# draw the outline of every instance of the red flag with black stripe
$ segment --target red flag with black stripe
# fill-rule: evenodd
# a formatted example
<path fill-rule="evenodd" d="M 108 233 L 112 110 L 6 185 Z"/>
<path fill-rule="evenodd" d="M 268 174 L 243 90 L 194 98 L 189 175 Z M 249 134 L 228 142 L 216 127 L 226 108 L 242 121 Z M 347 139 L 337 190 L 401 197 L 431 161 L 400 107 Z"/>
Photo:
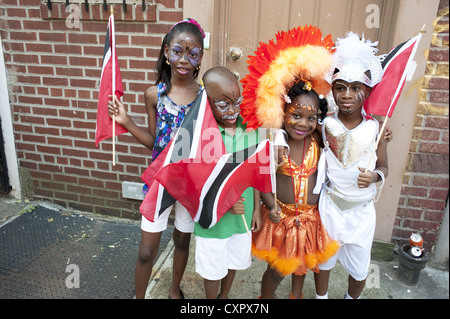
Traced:
<path fill-rule="evenodd" d="M 204 228 L 212 227 L 234 204 L 248 187 L 253 187 L 263 192 L 274 191 L 275 181 L 274 159 L 271 144 L 267 140 L 247 149 L 235 153 L 227 154 L 218 125 L 214 117 L 204 89 L 202 93 L 194 102 L 173 139 L 158 156 L 141 176 L 142 180 L 149 186 L 148 192 L 140 206 L 140 210 L 144 217 L 150 221 L 154 221 L 169 207 L 178 201 L 188 210 L 192 218 Z"/>
<path fill-rule="evenodd" d="M 188 159 L 201 158 L 206 161 L 216 159 L 226 153 L 224 144 L 216 121 L 214 117 L 206 95 L 206 90 L 201 93 L 190 108 L 177 132 L 171 141 L 151 164 L 142 175 L 141 178 L 149 187 L 148 191 L 140 207 L 140 210 L 144 217 L 150 221 L 154 221 L 169 207 L 174 204 L 176 200 L 171 195 L 159 182 L 156 178 L 157 174 L 166 166 L 173 163 Z M 183 181 L 177 179 L 177 183 L 181 185 Z"/>
<path fill-rule="evenodd" d="M 264 193 L 275 191 L 275 176 L 273 150 L 272 143 L 267 139 L 258 144 L 238 152 L 225 154 L 216 160 L 192 159 L 184 160 L 168 165 L 161 170 L 156 178 L 174 198 L 180 202 L 189 212 L 195 222 L 199 223 L 203 228 L 213 227 L 221 218 L 236 202 L 248 187 L 252 187 Z"/>
<path fill-rule="evenodd" d="M 364 104 L 364 108 L 367 114 L 377 115 L 391 118 L 396 105 L 399 99 L 407 78 L 414 71 L 412 63 L 420 41 L 422 34 L 420 34 L 397 46 L 393 49 L 390 52 L 382 62 L 383 72 L 382 80 L 374 87 L 369 97 Z"/>
<path fill-rule="evenodd" d="M 111 93 L 114 91 L 117 98 L 120 99 L 123 95 L 123 86 L 119 66 L 118 58 L 116 52 L 114 22 L 114 16 L 110 15 L 106 34 L 103 59 L 100 82 L 100 86 L 98 100 L 97 118 L 95 142 L 97 148 L 101 140 L 114 136 L 113 135 L 113 121 L 109 115 L 108 106 L 109 96 L 114 94 Z M 128 132 L 123 126 L 115 122 L 115 136 Z"/>

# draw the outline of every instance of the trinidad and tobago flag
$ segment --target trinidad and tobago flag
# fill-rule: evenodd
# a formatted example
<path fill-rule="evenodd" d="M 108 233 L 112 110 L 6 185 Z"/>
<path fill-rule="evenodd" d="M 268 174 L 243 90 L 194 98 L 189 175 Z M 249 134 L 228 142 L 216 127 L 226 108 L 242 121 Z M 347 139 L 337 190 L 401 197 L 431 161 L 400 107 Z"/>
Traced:
<path fill-rule="evenodd" d="M 252 187 L 264 193 L 273 192 L 274 180 L 274 167 L 272 151 L 272 143 L 268 140 L 264 140 L 257 145 L 235 153 L 228 153 L 213 161 L 200 159 L 191 159 L 170 164 L 162 169 L 156 178 L 169 192 L 176 199 L 189 211 L 195 222 L 199 223 L 204 228 L 209 228 L 215 225 L 220 219 L 236 202 L 247 187 Z"/>
<path fill-rule="evenodd" d="M 239 198 L 246 188 L 253 187 L 263 192 L 274 191 L 274 163 L 271 143 L 267 140 L 262 142 L 258 145 L 232 154 L 227 154 L 221 135 L 207 98 L 205 90 L 196 100 L 187 114 L 176 134 L 170 143 L 141 176 L 142 180 L 149 186 L 148 192 L 141 205 L 140 210 L 144 217 L 151 221 L 155 220 L 169 207 L 178 201 L 188 210 L 193 219 L 205 228 L 210 228 L 224 215 Z"/>
<path fill-rule="evenodd" d="M 364 107 L 367 114 L 377 115 L 387 117 L 392 117 L 393 112 L 403 89 L 407 78 L 414 70 L 412 62 L 418 47 L 422 34 L 420 34 L 401 44 L 392 49 L 390 52 L 382 62 L 383 72 L 382 80 L 374 87 L 369 97 L 366 101 Z"/>
<path fill-rule="evenodd" d="M 123 95 L 123 88 L 118 59 L 116 52 L 114 22 L 114 15 L 110 15 L 107 30 L 104 49 L 104 53 L 101 74 L 98 101 L 97 120 L 95 142 L 97 148 L 100 141 L 113 136 L 113 121 L 109 115 L 108 107 L 109 95 L 113 95 L 113 91 L 119 100 Z M 115 136 L 128 132 L 123 126 L 115 122 Z"/>

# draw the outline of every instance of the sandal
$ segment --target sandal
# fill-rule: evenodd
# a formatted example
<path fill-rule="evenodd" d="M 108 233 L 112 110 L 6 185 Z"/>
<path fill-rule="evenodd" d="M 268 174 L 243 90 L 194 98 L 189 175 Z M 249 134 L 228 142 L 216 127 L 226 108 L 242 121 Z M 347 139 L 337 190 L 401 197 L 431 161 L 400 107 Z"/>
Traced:
<path fill-rule="evenodd" d="M 292 292 L 291 290 L 289 299 L 298 299 L 294 297 L 292 293 Z M 300 299 L 303 299 L 303 293 L 302 291 Z"/>

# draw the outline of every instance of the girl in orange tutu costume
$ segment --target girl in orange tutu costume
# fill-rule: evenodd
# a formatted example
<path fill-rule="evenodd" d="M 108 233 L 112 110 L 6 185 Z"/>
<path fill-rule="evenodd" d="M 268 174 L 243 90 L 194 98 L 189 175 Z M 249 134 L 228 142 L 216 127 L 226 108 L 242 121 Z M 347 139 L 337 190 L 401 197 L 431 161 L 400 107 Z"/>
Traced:
<path fill-rule="evenodd" d="M 261 290 L 261 298 L 272 298 L 276 289 L 284 276 L 292 274 L 291 298 L 301 298 L 304 278 L 308 268 L 318 274 L 318 265 L 326 261 L 337 252 L 339 245 L 329 237 L 321 222 L 317 206 L 319 194 L 312 194 L 316 181 L 321 139 L 315 130 L 318 122 L 327 115 L 327 102 L 325 98 L 331 88 L 326 80 L 332 63 L 333 44 L 330 34 L 323 39 L 320 29 L 310 26 L 306 26 L 279 33 L 268 44 L 262 43 L 248 61 L 250 73 L 242 80 L 244 101 L 241 105 L 241 115 L 248 128 L 256 128 L 261 127 L 277 129 L 275 143 L 286 133 L 288 139 L 281 144 L 288 146 L 289 151 L 279 155 L 279 164 L 276 175 L 277 185 L 276 197 L 272 193 L 261 194 L 263 201 L 261 209 L 263 224 L 260 231 L 253 233 L 252 254 L 268 263 L 268 267 L 263 276 Z"/>

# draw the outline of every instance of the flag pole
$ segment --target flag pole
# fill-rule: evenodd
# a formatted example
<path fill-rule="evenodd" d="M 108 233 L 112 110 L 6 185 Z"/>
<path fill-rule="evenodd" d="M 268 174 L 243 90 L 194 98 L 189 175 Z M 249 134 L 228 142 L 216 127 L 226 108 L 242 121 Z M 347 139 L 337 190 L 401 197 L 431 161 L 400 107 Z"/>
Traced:
<path fill-rule="evenodd" d="M 272 132 L 269 132 L 269 140 L 271 143 L 271 148 L 272 146 L 271 152 L 272 150 L 272 155 L 275 156 L 275 151 L 273 147 L 274 147 L 273 144 L 273 136 Z M 277 198 L 276 187 L 275 185 L 274 200 L 275 208 L 277 211 Z M 274 174 L 275 176 L 276 178 L 276 174 Z M 275 183 L 276 185 L 276 181 L 274 181 Z M 275 165 L 275 160 L 274 163 Z"/>
<path fill-rule="evenodd" d="M 241 215 L 246 229 L 248 235 L 250 235 L 250 231 L 249 230 L 248 225 L 245 219 L 244 214 Z"/>
<path fill-rule="evenodd" d="M 369 169 L 369 167 L 374 157 L 380 141 L 387 123 L 389 118 L 389 114 L 393 103 L 397 96 L 397 92 L 399 94 L 401 93 L 397 91 L 396 95 L 392 98 L 391 104 L 388 110 L 382 126 L 381 128 L 376 142 L 370 158 L 367 164 L 365 171 L 365 173 L 367 173 Z M 401 82 L 403 82 L 406 78 L 408 74 L 407 70 L 409 66 L 411 61 L 414 59 L 419 43 L 421 39 L 421 35 L 426 32 L 425 30 L 426 24 L 424 24 L 419 32 L 420 36 L 417 41 L 418 42 L 414 48 L 409 60 L 407 64 L 404 72 L 402 76 Z"/>
<path fill-rule="evenodd" d="M 368 172 L 369 168 L 368 168 L 374 157 L 380 141 L 389 118 L 390 117 L 386 116 L 383 123 L 379 133 L 370 158 L 366 167 L 365 172 L 366 173 Z"/>
<path fill-rule="evenodd" d="M 112 97 L 114 103 L 116 99 L 115 94 L 115 83 L 116 85 L 115 76 L 116 76 L 115 71 L 115 40 L 114 19 L 114 9 L 112 4 L 110 7 L 110 13 L 112 20 L 111 26 L 112 30 L 110 30 L 111 37 L 112 41 L 111 42 L 112 64 Z M 115 139 L 116 141 L 115 134 L 115 114 L 113 114 L 112 121 L 112 165 L 115 166 Z"/>

